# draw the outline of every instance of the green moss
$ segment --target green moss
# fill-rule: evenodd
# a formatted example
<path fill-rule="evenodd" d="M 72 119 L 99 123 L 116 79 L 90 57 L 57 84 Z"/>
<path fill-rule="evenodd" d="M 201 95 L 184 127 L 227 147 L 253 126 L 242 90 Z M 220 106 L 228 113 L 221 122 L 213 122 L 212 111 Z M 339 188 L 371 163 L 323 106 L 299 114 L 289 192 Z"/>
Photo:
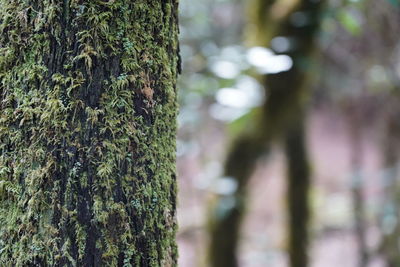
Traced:
<path fill-rule="evenodd" d="M 175 85 L 178 67 L 177 42 L 177 1 L 161 2 L 146 0 L 132 2 L 119 0 L 105 2 L 101 1 L 29 1 L 0 0 L 0 143 L 0 212 L 5 215 L 0 218 L 0 264 L 5 266 L 34 264 L 45 266 L 60 265 L 93 266 L 176 266 L 175 219 L 176 184 L 175 177 L 175 142 L 177 109 Z"/>

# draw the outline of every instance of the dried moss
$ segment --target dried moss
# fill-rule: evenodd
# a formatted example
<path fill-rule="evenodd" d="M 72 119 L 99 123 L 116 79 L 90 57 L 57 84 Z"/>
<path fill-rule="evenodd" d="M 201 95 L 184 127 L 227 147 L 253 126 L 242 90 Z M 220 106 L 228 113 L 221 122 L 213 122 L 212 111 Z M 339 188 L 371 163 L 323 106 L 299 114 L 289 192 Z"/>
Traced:
<path fill-rule="evenodd" d="M 42 266 L 176 266 L 177 251 L 175 242 L 176 220 L 175 142 L 177 109 L 176 98 L 176 78 L 178 69 L 177 18 L 177 2 L 173 0 L 160 2 L 147 0 L 131 1 L 113 0 L 109 1 L 49 0 L 40 1 L 0 0 L 0 214 L 0 265 L 9 266 L 37 265 Z"/>

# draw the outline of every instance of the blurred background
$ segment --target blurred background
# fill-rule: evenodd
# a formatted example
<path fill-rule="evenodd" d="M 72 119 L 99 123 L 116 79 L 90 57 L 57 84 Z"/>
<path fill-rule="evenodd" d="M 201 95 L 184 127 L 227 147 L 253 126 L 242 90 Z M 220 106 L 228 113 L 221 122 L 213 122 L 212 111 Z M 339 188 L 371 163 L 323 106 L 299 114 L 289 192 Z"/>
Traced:
<path fill-rule="evenodd" d="M 178 144 L 178 168 L 180 188 L 178 213 L 179 227 L 178 239 L 180 252 L 179 267 L 211 266 L 226 267 L 290 266 L 295 267 L 400 267 L 400 189 L 399 185 L 400 115 L 400 1 L 393 0 L 180 0 L 181 48 L 183 71 L 180 77 L 180 104 Z"/>

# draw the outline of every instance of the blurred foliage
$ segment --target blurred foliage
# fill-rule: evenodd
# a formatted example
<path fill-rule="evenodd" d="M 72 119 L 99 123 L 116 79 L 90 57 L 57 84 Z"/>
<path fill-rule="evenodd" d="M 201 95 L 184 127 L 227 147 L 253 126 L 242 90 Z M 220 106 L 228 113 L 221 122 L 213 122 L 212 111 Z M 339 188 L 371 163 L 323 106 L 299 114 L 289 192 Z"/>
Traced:
<path fill-rule="evenodd" d="M 243 16 L 245 8 L 242 1 L 226 0 L 215 1 L 207 0 L 195 2 L 181 1 L 181 54 L 183 61 L 183 73 L 180 79 L 180 97 L 181 109 L 179 119 L 181 129 L 180 144 L 187 142 L 189 137 L 203 127 L 206 120 L 222 121 L 221 125 L 230 124 L 233 132 L 237 132 L 246 125 L 246 120 L 252 117 L 253 111 L 263 103 L 265 91 L 259 81 L 255 78 L 258 74 L 275 73 L 287 70 L 291 67 L 292 63 L 291 59 L 284 55 L 278 55 L 272 50 L 259 47 L 245 47 L 242 41 L 244 22 Z M 184 154 L 178 152 L 179 156 Z"/>
<path fill-rule="evenodd" d="M 180 80 L 181 96 L 181 107 L 180 122 L 182 127 L 192 128 L 201 125 L 201 121 L 209 117 L 227 122 L 232 122 L 246 114 L 253 108 L 259 106 L 263 90 L 254 75 L 272 72 L 265 64 L 259 67 L 259 61 L 268 61 L 270 65 L 276 66 L 280 64 L 273 56 L 274 51 L 278 53 L 291 40 L 274 40 L 272 49 L 250 54 L 255 51 L 254 47 L 245 47 L 242 37 L 245 22 L 242 15 L 245 9 L 241 1 L 229 0 L 206 0 L 193 2 L 188 0 L 182 0 L 181 5 L 181 53 L 183 61 L 183 73 Z M 320 35 L 320 49 L 322 53 L 320 64 L 322 75 L 319 75 L 321 89 L 319 94 L 330 95 L 331 99 L 357 95 L 363 87 L 373 92 L 390 89 L 400 82 L 398 56 L 399 48 L 396 43 L 399 24 L 396 16 L 399 4 L 399 0 L 350 0 L 344 1 L 330 0 L 323 17 L 323 30 Z M 245 99 L 249 89 L 256 95 L 251 99 Z M 227 88 L 237 89 L 238 92 L 223 90 Z M 234 100 L 240 98 L 244 103 Z M 258 62 L 253 61 L 258 57 Z"/>
<path fill-rule="evenodd" d="M 252 37 L 243 15 L 245 11 L 245 2 L 236 0 L 207 0 L 197 1 L 181 0 L 181 51 L 183 62 L 183 74 L 180 79 L 180 95 L 181 111 L 179 119 L 181 130 L 179 138 L 179 156 L 192 152 L 197 142 L 196 137 L 206 126 L 209 121 L 215 122 L 223 128 L 227 128 L 230 135 L 234 136 L 247 126 L 249 121 L 253 120 L 265 98 L 263 86 L 257 80 L 258 75 L 288 70 L 291 66 L 290 59 L 281 57 L 291 44 L 291 40 L 283 37 L 275 38 L 271 43 L 271 49 L 245 46 Z M 326 0 L 327 4 L 323 14 L 322 29 L 318 39 L 319 59 L 316 67 L 313 106 L 329 105 L 349 119 L 350 127 L 360 127 L 368 132 L 374 130 L 387 137 L 390 128 L 387 124 L 396 124 L 396 119 L 400 113 L 399 103 L 400 75 L 400 44 L 398 35 L 400 31 L 400 0 Z M 386 219 L 399 220 L 399 216 L 390 208 L 380 209 L 380 205 L 368 206 L 370 215 L 382 216 L 383 225 Z M 398 207 L 397 196 L 392 196 L 384 207 Z M 351 216 L 341 216 L 346 218 L 340 225 L 351 225 Z M 219 176 L 216 171 L 210 176 Z M 356 112 L 358 116 L 347 116 Z M 400 195 L 399 191 L 390 193 Z M 391 184 L 397 179 L 392 177 Z M 382 148 L 382 154 L 388 153 Z M 336 220 L 328 219 L 331 223 Z"/>

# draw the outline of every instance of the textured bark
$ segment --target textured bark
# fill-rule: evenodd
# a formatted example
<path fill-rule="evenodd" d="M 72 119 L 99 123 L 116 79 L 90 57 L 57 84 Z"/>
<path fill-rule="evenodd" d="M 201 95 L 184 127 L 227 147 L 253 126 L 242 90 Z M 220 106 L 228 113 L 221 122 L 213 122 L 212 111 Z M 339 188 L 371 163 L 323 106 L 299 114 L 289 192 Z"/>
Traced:
<path fill-rule="evenodd" d="M 177 0 L 160 1 L 142 0 L 134 1 L 112 0 L 106 1 L 0 0 L 0 232 L 0 266 L 176 266 L 177 251 L 175 242 L 176 212 L 175 140 L 177 107 L 176 100 L 176 79 L 179 66 L 178 49 Z"/>

